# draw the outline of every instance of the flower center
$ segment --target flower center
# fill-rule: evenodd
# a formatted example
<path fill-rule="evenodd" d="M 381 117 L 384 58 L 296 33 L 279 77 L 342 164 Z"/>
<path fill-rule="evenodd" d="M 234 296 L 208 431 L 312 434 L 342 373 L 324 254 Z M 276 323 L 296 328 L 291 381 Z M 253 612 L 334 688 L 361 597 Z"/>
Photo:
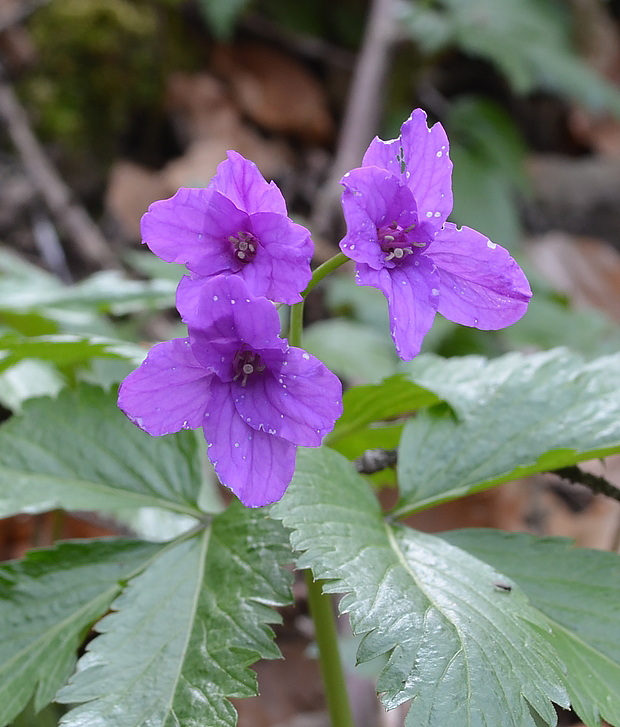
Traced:
<path fill-rule="evenodd" d="M 243 231 L 239 231 L 236 236 L 231 235 L 228 239 L 232 246 L 234 257 L 241 262 L 246 263 L 253 261 L 256 255 L 258 244 L 257 238 L 251 233 Z"/>
<path fill-rule="evenodd" d="M 382 251 L 386 253 L 385 261 L 397 261 L 401 260 L 407 256 L 414 253 L 414 248 L 425 248 L 427 243 L 411 240 L 411 234 L 416 225 L 403 228 L 394 221 L 390 226 L 381 227 L 377 230 L 379 241 Z"/>
<path fill-rule="evenodd" d="M 261 372 L 265 370 L 265 364 L 262 363 L 258 354 L 245 350 L 239 350 L 235 355 L 232 363 L 234 374 L 233 380 L 235 381 L 241 378 L 241 386 L 245 386 L 249 376 L 256 372 Z"/>

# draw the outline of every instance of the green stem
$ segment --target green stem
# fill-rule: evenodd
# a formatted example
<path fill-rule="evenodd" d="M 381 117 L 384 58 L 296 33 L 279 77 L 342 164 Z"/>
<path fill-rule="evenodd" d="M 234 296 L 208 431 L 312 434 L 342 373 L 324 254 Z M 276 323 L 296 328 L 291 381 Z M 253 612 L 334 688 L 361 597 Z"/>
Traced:
<path fill-rule="evenodd" d="M 310 611 L 315 625 L 316 639 L 319 651 L 319 658 L 326 699 L 332 727 L 353 727 L 353 720 L 346 688 L 346 683 L 339 652 L 335 619 L 330 596 L 322 591 L 322 581 L 314 581 L 310 569 L 305 571 Z"/>
<path fill-rule="evenodd" d="M 336 626 L 331 597 L 322 592 L 322 581 L 314 581 L 311 572 L 307 569 L 305 573 L 310 611 L 313 619 L 319 653 L 319 659 L 326 699 L 332 727 L 354 727 L 338 645 Z M 318 267 L 313 273 L 310 283 L 302 294 L 303 299 L 327 275 L 349 259 L 343 254 L 339 253 Z M 304 301 L 291 306 L 290 315 L 289 340 L 290 345 L 300 347 L 302 342 L 303 316 Z"/>
<path fill-rule="evenodd" d="M 305 298 L 312 289 L 331 272 L 342 265 L 350 259 L 342 253 L 338 253 L 314 270 L 312 277 L 307 287 L 302 293 L 303 301 L 291 306 L 289 332 L 288 340 L 290 345 L 300 347 L 301 345 L 303 322 L 303 311 Z"/>
<path fill-rule="evenodd" d="M 312 277 L 306 289 L 301 295 L 304 299 L 311 290 L 324 278 L 333 271 L 344 264 L 350 259 L 343 253 L 338 253 L 333 257 L 326 261 L 313 271 Z"/>

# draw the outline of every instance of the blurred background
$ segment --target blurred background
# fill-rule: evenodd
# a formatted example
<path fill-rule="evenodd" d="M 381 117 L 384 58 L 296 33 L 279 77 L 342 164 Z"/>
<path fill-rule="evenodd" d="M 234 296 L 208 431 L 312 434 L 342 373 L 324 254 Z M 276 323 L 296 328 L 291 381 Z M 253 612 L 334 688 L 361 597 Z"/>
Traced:
<path fill-rule="evenodd" d="M 423 350 L 445 356 L 477 354 L 493 357 L 512 350 L 535 351 L 564 345 L 589 358 L 620 350 L 620 0 L 73 0 L 0 0 L 0 413 L 3 419 L 19 412 L 28 398 L 53 394 L 82 380 L 113 387 L 139 362 L 152 343 L 185 334 L 174 309 L 174 291 L 182 270 L 159 260 L 140 245 L 139 221 L 151 202 L 173 195 L 180 186 L 206 186 L 229 148 L 238 150 L 281 186 L 292 217 L 312 230 L 318 264 L 333 255 L 344 232 L 337 182 L 345 171 L 358 165 L 371 137 L 394 138 L 413 108 L 421 107 L 448 130 L 454 167 L 454 222 L 475 227 L 511 251 L 527 271 L 535 294 L 525 318 L 500 332 L 480 332 L 437 319 Z M 549 475 L 509 484 L 413 517 L 413 526 L 433 531 L 470 525 L 574 536 L 580 545 L 619 550 L 620 510 L 618 503 Z M 381 293 L 356 287 L 346 265 L 308 297 L 305 345 L 349 384 L 374 383 L 399 370 Z M 309 649 L 313 637 L 300 583 L 297 608 L 288 611 L 277 638 L 288 662 L 258 664 L 262 696 L 239 703 L 241 727 L 327 725 L 320 683 Z M 122 532 L 118 524 L 91 513 L 64 515 L 54 512 L 0 520 L 0 555 L 6 560 L 61 537 L 89 537 Z M 383 714 L 373 697 L 372 673 L 349 678 L 358 725 L 401 725 L 404 713 Z M 56 725 L 61 710 L 50 706 L 38 716 L 26 712 L 14 725 Z M 620 484 L 620 464 L 612 459 L 588 468 Z M 136 529 L 165 538 L 167 524 L 157 520 Z M 393 473 L 372 476 L 388 497 Z M 344 655 L 353 664 L 353 642 L 343 636 Z M 570 713 L 560 723 L 576 724 Z"/>

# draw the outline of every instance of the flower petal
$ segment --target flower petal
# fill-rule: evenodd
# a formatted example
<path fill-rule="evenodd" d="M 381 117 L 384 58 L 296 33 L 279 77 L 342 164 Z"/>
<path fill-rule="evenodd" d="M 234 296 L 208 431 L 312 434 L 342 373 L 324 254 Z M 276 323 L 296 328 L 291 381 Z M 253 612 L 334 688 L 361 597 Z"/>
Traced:
<path fill-rule="evenodd" d="M 193 274 L 182 276 L 177 287 L 176 294 L 176 306 L 183 321 L 186 322 L 188 318 L 194 319 L 195 317 L 200 315 L 200 300 L 204 284 L 210 279 Z"/>
<path fill-rule="evenodd" d="M 420 351 L 423 338 L 431 328 L 437 307 L 439 288 L 439 278 L 431 260 L 421 254 L 412 256 L 395 268 L 377 271 L 361 263 L 356 265 L 356 277 L 358 284 L 371 286 L 382 290 L 388 300 L 391 334 L 400 358 L 407 361 L 415 357 Z"/>
<path fill-rule="evenodd" d="M 190 270 L 202 276 L 210 276 L 225 272 L 237 273 L 244 266 L 233 254 L 233 246 L 228 237 L 237 236 L 240 231 L 248 231 L 250 227 L 250 218 L 245 212 L 241 210 L 229 199 L 215 190 L 211 195 L 208 203 L 204 211 L 203 233 L 201 239 L 202 244 L 187 251 L 185 263 Z"/>
<path fill-rule="evenodd" d="M 250 218 L 253 231 L 259 242 L 259 246 L 255 259 L 244 266 L 240 272 L 252 293 L 264 296 L 274 301 L 291 304 L 302 301 L 301 293 L 310 281 L 312 274 L 310 264 L 313 252 L 313 245 L 309 231 L 304 227 L 293 222 L 284 215 L 268 212 L 252 214 Z"/>
<path fill-rule="evenodd" d="M 258 212 L 274 212 L 287 215 L 286 204 L 281 192 L 274 182 L 267 183 L 254 162 L 244 158 L 240 153 L 231 150 L 227 152 L 227 159 L 218 166 L 217 172 L 208 188 L 220 192 L 231 200 L 239 209 L 251 214 Z"/>
<path fill-rule="evenodd" d="M 377 228 L 396 222 L 400 226 L 404 228 L 417 224 L 416 203 L 410 190 L 395 176 L 378 167 L 373 166 L 357 168 L 345 174 L 341 182 L 346 187 L 341 198 L 347 227 L 347 234 L 340 243 L 341 250 L 349 257 L 357 262 L 365 263 L 376 269 L 383 267 L 385 255 L 378 242 Z"/>
<path fill-rule="evenodd" d="M 123 381 L 119 390 L 118 405 L 131 421 L 153 436 L 159 436 L 184 429 L 201 427 L 205 412 L 210 403 L 212 374 L 197 361 L 192 353 L 188 339 L 175 339 L 170 341 L 158 344 L 151 349 L 144 362 Z"/>
<path fill-rule="evenodd" d="M 453 202 L 451 183 L 452 163 L 449 157 L 449 144 L 446 133 L 441 124 L 436 123 L 430 130 L 427 126 L 426 115 L 422 109 L 416 109 L 401 128 L 401 141 L 406 169 L 405 173 L 407 185 L 412 192 L 417 204 L 418 213 L 421 221 L 427 220 L 434 222 L 437 229 L 443 224 L 452 210 Z"/>
<path fill-rule="evenodd" d="M 208 444 L 208 455 L 222 483 L 231 489 L 247 507 L 257 507 L 272 503 L 280 499 L 292 478 L 295 466 L 296 446 L 280 438 L 252 428 L 245 423 L 235 408 L 230 384 L 221 382 L 214 377 L 210 410 L 204 418 L 203 431 Z"/>
<path fill-rule="evenodd" d="M 399 178 L 403 176 L 402 167 L 402 150 L 400 138 L 383 141 L 379 137 L 375 137 L 370 144 L 363 158 L 362 163 L 362 167 L 372 166 L 376 166 L 386 170 Z"/>
<path fill-rule="evenodd" d="M 239 276 L 220 276 L 202 281 L 192 281 L 187 278 L 180 283 L 177 293 L 177 305 L 183 319 L 188 325 L 188 332 L 194 354 L 199 362 L 216 373 L 222 380 L 231 381 L 234 375 L 232 361 L 235 353 L 243 348 L 259 352 L 263 350 L 273 350 L 276 362 L 281 360 L 288 343 L 279 337 L 280 321 L 276 307 L 265 298 L 252 296 Z M 190 290 L 195 284 L 202 288 L 198 294 Z"/>
<path fill-rule="evenodd" d="M 188 258 L 203 248 L 205 211 L 213 193 L 206 189 L 180 188 L 173 197 L 152 203 L 141 219 L 141 237 L 154 254 L 166 261 L 184 264 Z"/>
<path fill-rule="evenodd" d="M 425 252 L 437 266 L 440 282 L 440 293 L 438 311 L 448 319 L 461 324 L 485 330 L 496 330 L 516 322 L 526 312 L 531 293 L 529 284 L 522 270 L 505 249 L 493 243 L 480 233 L 468 227 L 458 228 L 453 224 L 447 223 Z"/>
<path fill-rule="evenodd" d="M 289 347 L 280 368 L 248 380 L 245 388 L 238 381 L 231 387 L 237 411 L 248 425 L 300 445 L 318 447 L 324 436 L 333 429 L 335 422 L 342 413 L 342 385 L 338 378 L 315 357 L 296 347 Z"/>

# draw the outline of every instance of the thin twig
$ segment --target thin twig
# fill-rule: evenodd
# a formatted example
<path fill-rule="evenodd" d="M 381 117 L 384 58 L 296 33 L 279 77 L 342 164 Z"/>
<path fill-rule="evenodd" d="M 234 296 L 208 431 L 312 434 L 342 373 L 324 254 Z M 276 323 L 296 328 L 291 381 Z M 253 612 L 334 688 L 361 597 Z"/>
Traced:
<path fill-rule="evenodd" d="M 381 104 L 382 89 L 387 69 L 389 53 L 396 36 L 395 25 L 395 0 L 373 0 L 364 37 L 353 76 L 348 102 L 340 133 L 336 155 L 328 178 L 318 194 L 311 220 L 311 226 L 318 234 L 326 234 L 331 224 L 335 205 L 341 193 L 340 180 L 345 172 L 360 165 L 363 154 L 377 129 Z"/>
<path fill-rule="evenodd" d="M 614 485 L 604 478 L 581 470 L 578 466 L 569 466 L 551 471 L 560 477 L 573 483 L 585 485 L 598 494 L 603 494 L 620 502 L 620 488 Z"/>
<path fill-rule="evenodd" d="M 0 121 L 5 124 L 10 138 L 19 153 L 25 168 L 34 186 L 41 195 L 57 223 L 86 261 L 99 267 L 120 268 L 119 261 L 97 226 L 86 211 L 75 199 L 72 193 L 48 158 L 31 129 L 26 112 L 17 98 L 10 83 L 5 78 L 0 80 Z"/>

